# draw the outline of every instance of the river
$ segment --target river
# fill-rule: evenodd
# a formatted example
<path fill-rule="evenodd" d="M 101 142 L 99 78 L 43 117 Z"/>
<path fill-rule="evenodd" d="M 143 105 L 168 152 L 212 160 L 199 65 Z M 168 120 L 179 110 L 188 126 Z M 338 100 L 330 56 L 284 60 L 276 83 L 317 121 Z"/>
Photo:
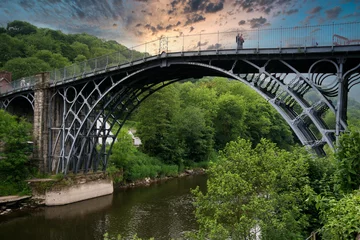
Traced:
<path fill-rule="evenodd" d="M 103 233 L 108 232 L 110 236 L 115 236 L 120 233 L 124 237 L 128 237 L 136 234 L 140 237 L 145 238 L 155 237 L 156 240 L 176 238 L 180 238 L 184 231 L 190 231 L 197 228 L 190 190 L 198 186 L 204 191 L 206 187 L 206 175 L 196 175 L 164 181 L 147 186 L 125 189 L 115 189 L 114 194 L 102 197 L 68 205 L 55 207 L 44 207 L 31 211 L 25 211 L 12 214 L 8 216 L 0 216 L 0 240 L 12 239 L 21 240 L 57 240 L 82 239 L 86 240 L 97 239 L 103 239 Z"/>

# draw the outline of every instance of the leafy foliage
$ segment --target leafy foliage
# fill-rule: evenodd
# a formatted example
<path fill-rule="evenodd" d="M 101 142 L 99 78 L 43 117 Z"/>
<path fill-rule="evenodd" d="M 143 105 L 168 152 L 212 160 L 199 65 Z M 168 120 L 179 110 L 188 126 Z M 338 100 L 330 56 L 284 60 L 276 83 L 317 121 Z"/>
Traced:
<path fill-rule="evenodd" d="M 333 198 L 329 199 L 327 204 L 329 208 L 327 211 L 322 211 L 323 217 L 326 221 L 322 229 L 322 233 L 323 239 L 339 240 L 342 239 L 356 239 L 357 236 L 360 235 L 360 223 L 359 225 L 360 217 L 360 191 L 353 191 L 355 192 L 346 195 L 338 201 Z"/>
<path fill-rule="evenodd" d="M 2 149 L 0 152 L 0 195 L 5 195 L 14 194 L 22 191 L 25 183 L 23 181 L 29 174 L 29 154 L 31 151 L 27 142 L 31 139 L 31 125 L 24 120 L 11 115 L 3 110 L 0 110 L 0 146 Z"/>
<path fill-rule="evenodd" d="M 29 23 L 17 20 L 7 24 L 7 28 L 0 28 L 0 69 L 12 72 L 14 81 L 22 77 L 29 76 L 45 71 L 49 71 L 55 68 L 62 68 L 76 62 L 84 61 L 96 57 L 123 50 L 123 54 L 119 53 L 119 59 L 131 58 L 131 55 L 137 56 L 139 53 L 129 50 L 115 41 L 105 41 L 93 36 L 84 33 L 80 34 L 65 34 L 59 31 L 43 28 L 39 28 Z"/>
<path fill-rule="evenodd" d="M 347 133 L 343 134 L 340 141 L 340 145 L 339 149 L 337 153 L 337 159 L 339 160 L 339 164 L 338 177 L 341 178 L 340 182 L 344 191 L 347 192 L 354 190 L 359 189 L 360 185 L 360 131 L 354 129 Z"/>
<path fill-rule="evenodd" d="M 209 168 L 208 191 L 204 196 L 197 188 L 194 192 L 196 199 L 196 216 L 201 228 L 195 237 L 202 239 L 255 239 L 261 229 L 262 239 L 298 239 L 305 236 L 303 230 L 307 223 L 307 217 L 304 212 L 309 181 L 307 174 L 307 160 L 310 156 L 297 148 L 293 153 L 278 149 L 274 144 L 262 139 L 255 148 L 251 148 L 251 142 L 239 138 L 236 142 L 230 142 L 221 154 L 220 160 Z"/>

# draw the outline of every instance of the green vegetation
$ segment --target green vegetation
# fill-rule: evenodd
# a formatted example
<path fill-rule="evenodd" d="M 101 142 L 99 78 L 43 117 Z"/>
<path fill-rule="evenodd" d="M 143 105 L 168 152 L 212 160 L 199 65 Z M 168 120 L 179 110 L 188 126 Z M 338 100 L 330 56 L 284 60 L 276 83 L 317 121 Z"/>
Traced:
<path fill-rule="evenodd" d="M 173 176 L 185 169 L 201 167 L 207 168 L 210 161 L 217 161 L 218 153 L 228 142 L 236 140 L 239 136 L 250 141 L 253 146 L 260 142 L 261 137 L 265 137 L 278 144 L 281 148 L 290 149 L 294 143 L 292 133 L 289 127 L 273 108 L 254 92 L 239 82 L 232 81 L 222 78 L 205 78 L 194 83 L 190 81 L 183 83 L 175 83 L 154 93 L 141 104 L 132 118 L 131 127 L 137 130 L 136 135 L 140 137 L 142 144 L 139 148 L 133 146 L 131 136 L 127 134 L 129 125 L 122 129 L 112 150 L 109 172 L 115 173 L 118 168 L 123 172 L 123 180 L 130 181 L 147 177 Z"/>
<path fill-rule="evenodd" d="M 359 222 L 360 216 L 359 167 L 360 161 L 358 148 L 360 139 L 359 129 L 352 128 L 351 131 L 342 136 L 339 149 L 337 155 L 324 158 L 317 158 L 299 148 L 295 148 L 291 151 L 281 150 L 268 140 L 261 140 L 257 146 L 252 148 L 250 142 L 242 139 L 228 143 L 220 155 L 220 159 L 209 168 L 208 191 L 205 195 L 197 189 L 193 191 L 196 198 L 196 217 L 200 227 L 198 232 L 189 234 L 192 239 L 254 239 L 261 234 L 261 239 L 305 239 L 312 233 L 316 232 L 317 238 L 326 239 L 357 239 L 360 234 Z"/>
<path fill-rule="evenodd" d="M 84 33 L 80 34 L 65 34 L 60 31 L 43 28 L 38 28 L 26 22 L 20 21 L 14 21 L 7 24 L 7 28 L 0 28 L 0 69 L 12 72 L 13 81 L 22 77 L 29 76 L 45 71 L 49 71 L 56 68 L 62 68 L 76 62 L 86 61 L 85 60 L 115 52 L 124 51 L 119 55 L 119 59 L 125 59 L 131 56 L 131 51 L 115 41 L 106 41 Z"/>
<path fill-rule="evenodd" d="M 27 123 L 24 119 L 13 116 L 3 110 L 0 110 L 0 176 L 0 196 L 7 195 L 28 193 L 27 185 L 24 181 L 29 175 L 32 168 L 29 156 L 32 150 L 28 143 L 31 138 L 31 124 Z"/>
<path fill-rule="evenodd" d="M 196 198 L 196 216 L 199 223 L 199 231 L 189 237 L 197 239 L 253 239 L 261 232 L 261 239 L 306 239 L 313 231 L 322 239 L 354 239 L 359 235 L 360 203 L 359 191 L 360 181 L 360 135 L 359 131 L 360 103 L 349 100 L 349 122 L 354 125 L 349 132 L 342 136 L 337 154 L 322 158 L 317 158 L 300 148 L 295 146 L 292 132 L 287 124 L 269 104 L 243 84 L 222 78 L 205 78 L 198 81 L 191 81 L 173 84 L 156 92 L 142 103 L 130 120 L 132 121 L 121 130 L 113 147 L 107 172 L 116 182 L 129 181 L 150 177 L 174 176 L 179 172 L 189 168 L 210 166 L 209 172 L 208 191 L 205 195 L 198 190 L 193 191 Z M 119 58 L 128 58 L 132 53 L 123 46 L 114 41 L 105 41 L 86 34 L 65 34 L 60 31 L 38 28 L 26 22 L 15 21 L 8 24 L 6 28 L 0 28 L 0 69 L 12 72 L 14 79 L 66 66 L 70 64 L 117 51 L 123 51 Z M 24 179 L 29 177 L 32 169 L 27 141 L 31 139 L 31 125 L 20 119 L 0 110 L 0 195 L 18 194 L 28 192 Z M 142 142 L 141 148 L 133 147 L 132 139 L 127 132 L 129 128 L 135 128 Z M 328 114 L 323 118 L 329 123 L 335 118 L 334 114 Z"/>

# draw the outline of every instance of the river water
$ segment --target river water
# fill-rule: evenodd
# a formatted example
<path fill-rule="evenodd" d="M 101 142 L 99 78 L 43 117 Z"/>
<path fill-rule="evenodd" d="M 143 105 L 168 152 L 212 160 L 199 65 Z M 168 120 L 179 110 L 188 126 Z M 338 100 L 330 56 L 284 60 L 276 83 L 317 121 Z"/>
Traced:
<path fill-rule="evenodd" d="M 103 239 L 103 233 L 108 232 L 110 236 L 115 236 L 120 233 L 124 237 L 128 237 L 137 233 L 138 237 L 146 238 L 155 237 L 156 240 L 163 239 L 180 238 L 184 231 L 190 231 L 197 228 L 190 190 L 198 186 L 204 191 L 206 187 L 206 175 L 198 175 L 181 178 L 177 178 L 153 184 L 151 186 L 126 189 L 115 189 L 114 194 L 64 206 L 54 207 L 43 207 L 33 211 L 21 212 L 5 216 L 0 216 L 0 239 L 5 240 L 10 239 L 23 240 L 59 240 L 82 239 L 86 240 L 97 239 Z"/>

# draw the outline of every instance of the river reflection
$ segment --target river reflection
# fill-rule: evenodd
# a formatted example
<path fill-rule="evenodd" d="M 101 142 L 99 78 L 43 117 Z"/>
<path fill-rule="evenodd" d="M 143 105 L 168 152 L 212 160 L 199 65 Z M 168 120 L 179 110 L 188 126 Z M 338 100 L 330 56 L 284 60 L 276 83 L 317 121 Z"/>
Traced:
<path fill-rule="evenodd" d="M 116 236 L 119 232 L 123 237 L 128 237 L 137 233 L 139 237 L 147 238 L 154 237 L 157 239 L 168 239 L 181 237 L 184 231 L 189 231 L 198 228 L 193 213 L 192 198 L 189 190 L 198 186 L 204 191 L 206 183 L 206 176 L 202 175 L 174 179 L 154 184 L 149 187 L 141 187 L 123 190 L 116 189 L 113 195 L 106 196 L 77 203 L 64 206 L 42 208 L 32 212 L 25 212 L 12 215 L 6 217 L 0 216 L 0 239 L 54 239 L 58 240 L 73 239 L 102 239 L 103 234 L 107 232 L 112 236 Z"/>

